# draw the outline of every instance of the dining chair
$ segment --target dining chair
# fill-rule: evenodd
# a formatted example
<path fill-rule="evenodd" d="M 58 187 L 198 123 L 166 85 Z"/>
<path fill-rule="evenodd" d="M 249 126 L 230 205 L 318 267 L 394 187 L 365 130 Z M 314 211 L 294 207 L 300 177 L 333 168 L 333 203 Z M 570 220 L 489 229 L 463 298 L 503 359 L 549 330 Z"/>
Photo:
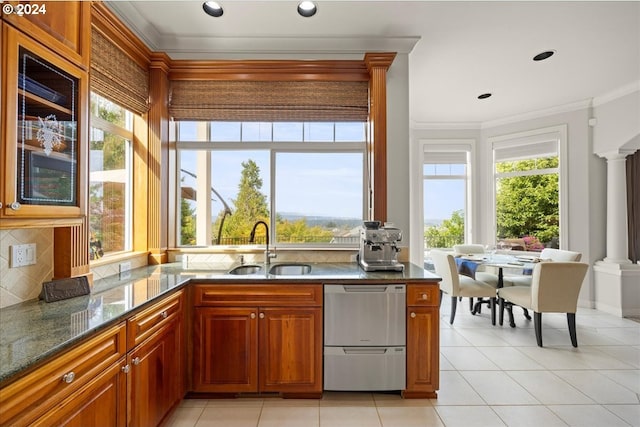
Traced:
<path fill-rule="evenodd" d="M 480 255 L 485 254 L 485 247 L 481 244 L 459 244 L 453 246 L 454 256 L 468 255 Z M 485 266 L 478 266 L 472 278 L 476 280 L 484 282 L 492 286 L 497 289 L 499 280 L 497 274 L 492 273 L 485 271 Z M 481 307 L 483 303 L 488 302 L 481 300 L 477 301 L 474 306 L 474 298 L 470 298 L 469 303 L 470 310 L 473 314 L 481 312 Z"/>
<path fill-rule="evenodd" d="M 513 304 L 532 310 L 534 314 L 534 326 L 536 339 L 538 346 L 542 347 L 542 313 L 566 313 L 570 337 L 573 347 L 577 347 L 575 316 L 579 293 L 589 265 L 585 263 L 575 262 L 549 262 L 536 264 L 533 270 L 531 286 L 515 286 L 500 288 L 497 292 L 500 304 L 501 318 L 507 302 L 510 303 L 508 307 L 510 318 L 514 318 L 511 311 Z M 515 323 L 511 323 L 512 328 Z"/>
<path fill-rule="evenodd" d="M 539 259 L 543 261 L 546 260 L 550 260 L 556 262 L 567 262 L 572 261 L 577 262 L 581 260 L 581 253 L 572 251 L 549 248 L 545 248 L 540 252 Z M 532 280 L 532 275 L 515 275 L 513 276 L 507 276 L 503 278 L 504 286 L 531 286 Z"/>
<path fill-rule="evenodd" d="M 458 273 L 453 254 L 444 251 L 436 250 L 432 250 L 431 255 L 434 265 L 436 274 L 442 278 L 440 285 L 440 304 L 442 301 L 442 294 L 445 293 L 451 296 L 451 301 L 450 324 L 454 324 L 458 297 L 481 298 L 490 298 L 491 316 L 492 325 L 495 325 L 496 305 L 496 288 L 486 283 Z"/>

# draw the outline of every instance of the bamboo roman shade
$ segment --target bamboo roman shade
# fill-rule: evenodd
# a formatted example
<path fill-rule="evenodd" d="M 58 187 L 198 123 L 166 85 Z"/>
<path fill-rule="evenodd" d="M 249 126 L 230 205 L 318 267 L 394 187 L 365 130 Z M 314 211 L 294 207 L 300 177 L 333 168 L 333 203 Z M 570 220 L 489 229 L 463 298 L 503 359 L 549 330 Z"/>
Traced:
<path fill-rule="evenodd" d="M 262 81 L 172 80 L 169 113 L 174 120 L 250 121 L 366 121 L 368 117 L 368 82 L 364 81 Z"/>
<path fill-rule="evenodd" d="M 90 80 L 91 90 L 135 113 L 141 114 L 148 112 L 149 84 L 149 73 L 99 31 L 94 28 L 92 30 L 91 73 Z"/>

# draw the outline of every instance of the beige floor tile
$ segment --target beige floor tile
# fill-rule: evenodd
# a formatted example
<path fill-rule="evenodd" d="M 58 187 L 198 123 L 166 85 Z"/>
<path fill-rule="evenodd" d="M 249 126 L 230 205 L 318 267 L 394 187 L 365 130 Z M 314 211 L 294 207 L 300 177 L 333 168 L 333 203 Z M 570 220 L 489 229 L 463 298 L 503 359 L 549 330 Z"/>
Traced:
<path fill-rule="evenodd" d="M 257 407 L 261 408 L 264 403 L 264 399 L 258 398 L 241 397 L 234 399 L 211 399 L 207 401 L 207 407 Z"/>
<path fill-rule="evenodd" d="M 378 413 L 383 427 L 431 427 L 444 426 L 434 407 L 378 407 Z"/>
<path fill-rule="evenodd" d="M 636 404 L 634 405 L 605 405 L 605 408 L 619 417 L 628 423 L 632 426 L 636 427 L 640 427 L 640 404 Z"/>
<path fill-rule="evenodd" d="M 484 405 L 486 403 L 461 375 L 460 373 L 453 371 L 445 371 L 440 373 L 440 388 L 437 399 L 432 399 L 431 402 L 434 406 L 437 405 Z"/>
<path fill-rule="evenodd" d="M 583 427 L 628 427 L 629 424 L 616 415 L 609 411 L 605 407 L 598 405 L 553 405 L 548 408 L 554 412 L 570 426 Z"/>
<path fill-rule="evenodd" d="M 505 426 L 498 415 L 488 406 L 438 406 L 436 409 L 441 419 L 446 427 L 496 427 Z"/>
<path fill-rule="evenodd" d="M 320 406 L 320 427 L 382 427 L 380 421 L 377 411 L 375 407 L 351 406 L 340 406 L 326 407 Z"/>
<path fill-rule="evenodd" d="M 516 406 L 492 406 L 492 408 L 498 415 L 508 426 L 519 427 L 566 427 L 566 423 L 545 406 L 541 405 L 520 405 Z"/>
<path fill-rule="evenodd" d="M 544 370 L 544 367 L 528 356 L 516 348 L 510 347 L 478 347 L 478 350 L 484 354 L 489 359 L 503 370 Z"/>
<path fill-rule="evenodd" d="M 431 408 L 432 404 L 430 399 L 405 399 L 398 393 L 374 393 L 373 396 L 376 407 L 408 407 L 406 406 L 418 407 L 427 406 Z"/>
<path fill-rule="evenodd" d="M 206 407 L 203 411 L 195 427 L 257 427 L 262 407 Z"/>
<path fill-rule="evenodd" d="M 491 405 L 501 404 L 512 405 L 521 405 L 537 404 L 541 403 L 524 388 L 504 372 L 478 371 L 466 371 L 460 373 L 484 401 Z"/>
<path fill-rule="evenodd" d="M 568 404 L 594 404 L 593 400 L 557 376 L 550 372 L 544 371 L 510 371 L 506 373 L 515 380 L 541 403 L 547 405 Z"/>
<path fill-rule="evenodd" d="M 561 378 L 597 402 L 603 404 L 635 404 L 639 403 L 638 396 L 636 393 L 612 380 L 604 375 L 594 371 L 554 371 L 554 374 Z"/>
<path fill-rule="evenodd" d="M 263 407 L 258 426 L 259 427 L 319 427 L 319 413 L 319 407 Z"/>
<path fill-rule="evenodd" d="M 346 392 L 333 392 L 324 392 L 320 404 L 321 407 L 326 406 L 375 406 L 372 393 Z"/>
<path fill-rule="evenodd" d="M 177 408 L 170 417 L 166 424 L 166 427 L 193 427 L 195 426 L 203 411 L 205 407 L 196 407 L 182 406 Z"/>

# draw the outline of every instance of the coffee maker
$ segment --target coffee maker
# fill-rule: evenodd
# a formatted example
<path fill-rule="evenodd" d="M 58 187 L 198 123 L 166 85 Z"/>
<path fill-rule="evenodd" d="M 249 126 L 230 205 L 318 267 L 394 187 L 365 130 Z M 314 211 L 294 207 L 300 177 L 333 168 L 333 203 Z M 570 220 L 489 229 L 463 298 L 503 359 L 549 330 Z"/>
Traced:
<path fill-rule="evenodd" d="M 359 263 L 362 269 L 366 271 L 403 271 L 404 265 L 397 261 L 397 256 L 401 249 L 397 247 L 397 242 L 402 240 L 402 234 L 400 229 L 390 226 L 381 226 L 380 221 L 365 221 L 363 226 L 360 231 L 360 240 L 358 258 Z"/>

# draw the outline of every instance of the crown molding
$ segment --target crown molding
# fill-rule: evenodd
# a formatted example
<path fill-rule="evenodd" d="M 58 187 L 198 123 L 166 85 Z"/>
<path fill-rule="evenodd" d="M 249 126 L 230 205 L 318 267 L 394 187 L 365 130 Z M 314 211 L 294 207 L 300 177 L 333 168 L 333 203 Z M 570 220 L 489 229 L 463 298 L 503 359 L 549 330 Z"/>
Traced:
<path fill-rule="evenodd" d="M 481 129 L 482 123 L 480 122 L 420 122 L 412 120 L 411 119 L 410 124 L 412 130 L 477 130 Z"/>
<path fill-rule="evenodd" d="M 608 103 L 617 99 L 636 92 L 640 92 L 640 80 L 638 80 L 629 84 L 607 93 L 593 98 L 593 105 L 594 107 L 602 105 Z"/>
<path fill-rule="evenodd" d="M 530 112 L 493 120 L 482 122 L 481 129 L 487 129 L 499 126 L 521 122 L 563 113 L 575 111 L 591 107 L 592 105 L 592 98 L 574 102 L 543 109 L 532 111 Z"/>

